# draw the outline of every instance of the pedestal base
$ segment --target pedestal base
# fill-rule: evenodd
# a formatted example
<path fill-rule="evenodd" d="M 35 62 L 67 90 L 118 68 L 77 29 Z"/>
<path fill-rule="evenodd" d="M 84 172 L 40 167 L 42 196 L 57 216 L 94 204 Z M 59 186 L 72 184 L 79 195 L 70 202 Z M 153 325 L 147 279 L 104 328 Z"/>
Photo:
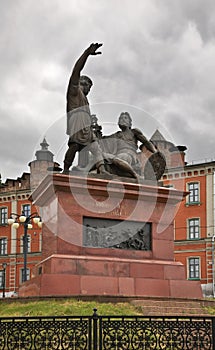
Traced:
<path fill-rule="evenodd" d="M 22 285 L 19 292 L 19 296 L 41 295 L 39 296 L 80 295 L 143 296 L 202 298 L 200 281 L 186 281 L 185 267 L 180 263 L 174 261 L 174 229 L 173 224 L 175 208 L 187 193 L 146 183 L 132 183 L 127 181 L 123 182 L 98 178 L 87 178 L 56 174 L 52 176 L 47 176 L 32 195 L 35 204 L 42 208 L 43 225 L 42 260 L 37 267 L 34 278 Z"/>
<path fill-rule="evenodd" d="M 68 255 L 56 255 L 51 256 L 39 264 L 37 268 L 41 274 L 27 282 L 20 288 L 19 296 L 23 297 L 28 296 L 52 296 L 95 295 L 128 296 L 132 297 L 143 296 L 181 297 L 188 298 L 202 298 L 202 293 L 199 281 L 186 281 L 185 276 L 185 268 L 181 263 L 175 262 L 156 260 L 143 260 L 101 257 L 96 257 Z"/>

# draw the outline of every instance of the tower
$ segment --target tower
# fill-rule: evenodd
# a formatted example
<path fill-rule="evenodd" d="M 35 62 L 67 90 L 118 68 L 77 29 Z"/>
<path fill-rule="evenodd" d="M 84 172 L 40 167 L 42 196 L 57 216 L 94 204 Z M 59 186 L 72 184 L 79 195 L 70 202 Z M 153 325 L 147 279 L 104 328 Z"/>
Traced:
<path fill-rule="evenodd" d="M 185 146 L 176 146 L 171 142 L 166 140 L 159 130 L 157 128 L 150 140 L 158 149 L 165 157 L 166 161 L 166 166 L 168 170 L 168 168 L 179 167 L 177 166 L 182 167 L 185 165 L 185 150 L 188 148 Z"/>
<path fill-rule="evenodd" d="M 41 149 L 36 151 L 35 156 L 36 156 L 36 160 L 32 161 L 29 163 L 31 176 L 30 177 L 31 188 L 33 189 L 37 187 L 42 180 L 48 173 L 48 168 L 58 167 L 59 165 L 60 164 L 54 162 L 53 159 L 54 156 L 52 152 L 48 149 L 49 145 L 44 137 L 43 141 L 40 143 Z"/>

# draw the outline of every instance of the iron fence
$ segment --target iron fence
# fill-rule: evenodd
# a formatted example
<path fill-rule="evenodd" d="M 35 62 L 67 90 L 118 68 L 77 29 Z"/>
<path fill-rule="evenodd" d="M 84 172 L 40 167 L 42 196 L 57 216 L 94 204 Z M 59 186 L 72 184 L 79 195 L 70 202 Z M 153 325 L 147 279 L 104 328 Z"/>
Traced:
<path fill-rule="evenodd" d="M 22 317 L 0 318 L 0 350 L 53 350 L 51 349 L 83 350 L 151 350 L 149 349 L 164 350 L 186 349 L 193 350 L 215 350 L 215 319 L 212 317 L 180 317 L 130 316 L 99 316 L 95 308 L 92 316 L 52 317 Z"/>

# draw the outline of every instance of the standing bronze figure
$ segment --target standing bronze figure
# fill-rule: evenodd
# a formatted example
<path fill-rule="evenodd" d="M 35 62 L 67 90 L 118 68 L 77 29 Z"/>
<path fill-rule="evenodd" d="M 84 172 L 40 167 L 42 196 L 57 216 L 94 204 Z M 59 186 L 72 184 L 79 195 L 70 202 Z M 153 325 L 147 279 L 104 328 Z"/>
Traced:
<path fill-rule="evenodd" d="M 108 173 L 105 170 L 102 152 L 91 127 L 91 118 L 89 104 L 87 96 L 93 84 L 91 79 L 86 76 L 80 75 L 83 68 L 87 60 L 90 55 L 97 55 L 102 53 L 97 51 L 103 44 L 93 43 L 87 48 L 74 65 L 67 90 L 67 133 L 69 136 L 68 147 L 69 147 L 65 155 L 64 164 L 64 173 L 69 173 L 69 169 L 71 166 L 75 157 L 76 152 L 80 152 L 84 147 L 88 146 L 88 150 L 94 155 L 97 171 L 99 173 Z"/>

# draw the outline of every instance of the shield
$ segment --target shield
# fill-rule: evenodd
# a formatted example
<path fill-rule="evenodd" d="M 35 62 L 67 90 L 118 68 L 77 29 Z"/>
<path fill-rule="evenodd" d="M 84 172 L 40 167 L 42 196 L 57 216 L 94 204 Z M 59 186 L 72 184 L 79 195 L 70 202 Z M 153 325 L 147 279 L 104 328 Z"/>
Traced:
<path fill-rule="evenodd" d="M 165 170 L 166 166 L 166 161 L 164 155 L 160 152 L 156 152 L 151 155 L 147 161 L 144 168 L 144 179 L 148 180 L 152 180 L 157 181 L 161 178 Z"/>

